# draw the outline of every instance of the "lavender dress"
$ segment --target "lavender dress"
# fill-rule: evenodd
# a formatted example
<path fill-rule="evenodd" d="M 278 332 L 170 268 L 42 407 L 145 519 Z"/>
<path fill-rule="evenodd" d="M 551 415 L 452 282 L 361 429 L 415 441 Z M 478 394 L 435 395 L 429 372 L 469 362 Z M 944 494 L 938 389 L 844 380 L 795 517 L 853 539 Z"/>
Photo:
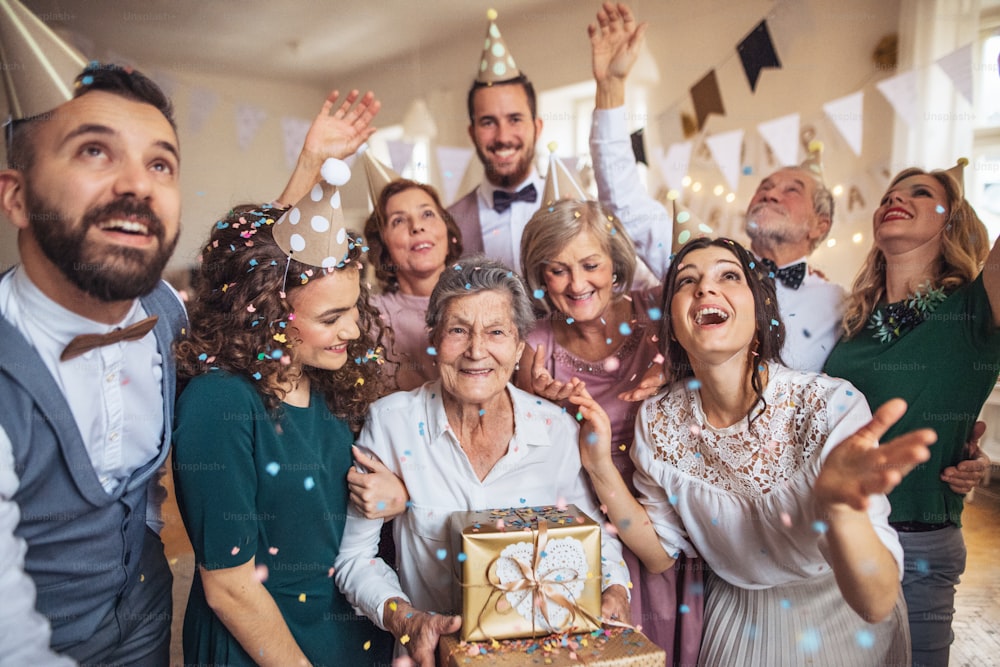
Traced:
<path fill-rule="evenodd" d="M 540 344 L 545 346 L 546 358 L 545 366 L 554 379 L 565 382 L 575 377 L 585 382 L 588 391 L 610 416 L 612 431 L 612 457 L 615 465 L 635 495 L 632 479 L 635 467 L 628 453 L 633 443 L 635 422 L 641 403 L 621 401 L 617 395 L 635 386 L 659 356 L 658 345 L 652 338 L 658 334 L 659 323 L 649 319 L 649 309 L 660 307 L 660 289 L 631 292 L 631 298 L 639 319 L 630 325 L 631 333 L 619 349 L 604 359 L 592 362 L 575 357 L 556 342 L 550 320 L 540 320 L 526 341 L 536 351 Z M 661 574 L 650 573 L 629 549 L 623 545 L 624 556 L 632 579 L 631 600 L 632 624 L 639 626 L 648 637 L 667 652 L 667 664 L 693 665 L 697 663 L 702 630 L 703 576 L 701 560 L 681 556 L 673 568 Z"/>

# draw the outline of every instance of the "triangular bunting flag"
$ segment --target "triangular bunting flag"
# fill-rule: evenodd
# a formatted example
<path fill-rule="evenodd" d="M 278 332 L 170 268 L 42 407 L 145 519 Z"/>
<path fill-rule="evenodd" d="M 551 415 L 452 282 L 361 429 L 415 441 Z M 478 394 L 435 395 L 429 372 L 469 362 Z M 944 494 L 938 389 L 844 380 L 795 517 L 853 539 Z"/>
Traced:
<path fill-rule="evenodd" d="M 672 144 L 660 162 L 660 168 L 669 189 L 675 190 L 679 192 L 683 189 L 683 180 L 688 171 L 692 152 L 692 142 L 687 141 Z"/>
<path fill-rule="evenodd" d="M 773 152 L 779 164 L 783 166 L 795 165 L 798 161 L 799 132 L 800 120 L 798 112 L 758 124 L 758 131 L 768 144 Z"/>
<path fill-rule="evenodd" d="M 311 121 L 293 117 L 283 117 L 281 120 L 284 153 L 286 162 L 288 169 L 293 169 L 297 162 L 298 156 L 303 146 L 306 135 L 311 125 Z"/>
<path fill-rule="evenodd" d="M 919 104 L 919 96 L 917 74 L 915 69 L 878 82 L 876 85 L 892 106 L 896 112 L 907 124 L 912 126 L 917 119 Z"/>
<path fill-rule="evenodd" d="M 863 129 L 863 92 L 859 91 L 850 95 L 834 100 L 823 105 L 824 112 L 846 141 L 856 156 L 861 156 Z"/>
<path fill-rule="evenodd" d="M 219 101 L 219 95 L 213 90 L 199 86 L 192 89 L 191 91 L 188 117 L 189 121 L 188 125 L 191 131 L 196 134 L 200 133 L 212 112 L 213 112 Z"/>
<path fill-rule="evenodd" d="M 402 173 L 410 163 L 415 147 L 415 143 L 402 140 L 387 140 L 386 142 L 390 157 L 391 166 L 397 173 Z"/>
<path fill-rule="evenodd" d="M 459 188 L 468 166 L 474 153 L 473 148 L 440 146 L 435 149 L 438 165 L 441 176 L 443 200 L 447 205 L 454 202 L 457 196 Z"/>
<path fill-rule="evenodd" d="M 704 126 L 705 120 L 710 113 L 725 114 L 720 91 L 714 68 L 689 90 L 694 104 L 698 127 L 700 131 Z"/>
<path fill-rule="evenodd" d="M 644 128 L 640 128 L 631 134 L 630 136 L 633 153 L 637 162 L 648 165 L 643 136 L 644 138 Z"/>
<path fill-rule="evenodd" d="M 956 89 L 968 102 L 972 103 L 973 93 L 972 62 L 972 44 L 968 44 L 935 61 L 948 76 Z"/>
<path fill-rule="evenodd" d="M 740 129 L 707 137 L 706 142 L 711 152 L 713 158 L 722 172 L 731 190 L 737 191 L 740 172 L 741 153 L 744 131 Z"/>
<path fill-rule="evenodd" d="M 239 104 L 236 109 L 236 126 L 238 145 L 241 150 L 246 151 L 249 147 L 256 135 L 260 127 L 266 118 L 267 114 L 265 110 L 259 107 L 247 104 Z"/>
<path fill-rule="evenodd" d="M 781 68 L 781 64 L 773 45 L 767 26 L 766 20 L 760 22 L 742 42 L 736 47 L 738 52 L 751 88 L 754 93 L 760 75 L 760 71 L 764 68 Z"/>

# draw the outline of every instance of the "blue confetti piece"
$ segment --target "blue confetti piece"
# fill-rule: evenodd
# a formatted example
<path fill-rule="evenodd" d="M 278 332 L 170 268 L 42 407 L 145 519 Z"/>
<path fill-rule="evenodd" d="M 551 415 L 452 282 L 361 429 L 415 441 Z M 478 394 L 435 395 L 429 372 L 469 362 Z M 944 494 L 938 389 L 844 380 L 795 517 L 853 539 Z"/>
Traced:
<path fill-rule="evenodd" d="M 711 522 L 713 526 L 717 526 L 719 525 L 719 521 L 717 517 L 713 517 L 711 520 Z"/>
<path fill-rule="evenodd" d="M 628 323 L 622 322 L 619 327 L 619 331 L 623 336 L 627 336 L 631 334 L 632 330 Z"/>
<path fill-rule="evenodd" d="M 315 482 L 313 477 L 309 476 L 304 479 L 304 487 L 306 491 L 312 490 L 315 486 Z"/>
<path fill-rule="evenodd" d="M 846 395 L 849 396 L 853 396 L 854 394 L 854 392 L 850 390 L 846 390 Z"/>
<path fill-rule="evenodd" d="M 606 344 L 610 345 L 613 342 L 612 338 L 608 337 L 607 339 L 606 337 Z"/>
<path fill-rule="evenodd" d="M 821 638 L 820 634 L 816 629 L 812 628 L 805 630 L 799 640 L 799 647 L 806 653 L 815 653 L 820 649 L 821 643 Z"/>
<path fill-rule="evenodd" d="M 751 261 L 750 261 L 748 265 L 751 270 L 753 270 L 754 269 L 756 265 L 755 262 Z"/>
<path fill-rule="evenodd" d="M 791 604 L 790 600 L 786 599 L 782 599 L 780 602 L 780 605 L 782 609 L 790 609 L 792 605 Z"/>
<path fill-rule="evenodd" d="M 569 325 L 574 323 L 574 318 L 570 317 L 569 316 L 566 320 L 566 323 Z"/>
<path fill-rule="evenodd" d="M 946 210 L 942 205 L 938 204 L 935 209 L 938 214 L 944 214 Z"/>
<path fill-rule="evenodd" d="M 539 300 L 543 299 L 545 294 L 544 290 L 539 288 L 539 289 L 534 290 L 533 294 L 534 298 L 539 299 Z"/>
<path fill-rule="evenodd" d="M 697 390 L 701 387 L 701 383 L 697 378 L 691 379 L 687 382 L 687 388 L 692 391 Z"/>
<path fill-rule="evenodd" d="M 648 315 L 651 320 L 656 321 L 660 320 L 662 317 L 662 309 L 655 307 L 651 307 L 653 308 L 648 309 Z"/>
<path fill-rule="evenodd" d="M 407 500 L 405 504 L 406 508 L 409 509 L 413 507 L 413 503 L 411 500 Z"/>
<path fill-rule="evenodd" d="M 463 552 L 462 552 L 457 555 L 457 560 L 460 562 L 464 562 L 467 560 L 467 556 L 468 555 Z"/>
<path fill-rule="evenodd" d="M 599 439 L 596 433 L 591 432 L 587 434 L 587 442 L 592 445 L 597 443 Z"/>
<path fill-rule="evenodd" d="M 771 325 L 774 326 L 778 326 L 779 324 L 778 320 L 774 319 L 771 320 Z"/>
<path fill-rule="evenodd" d="M 383 501 L 379 501 L 377 504 L 377 510 L 381 511 L 385 509 L 387 504 Z"/>
<path fill-rule="evenodd" d="M 874 647 L 875 643 L 875 636 L 870 630 L 860 629 L 855 633 L 855 639 L 858 646 L 864 649 L 870 649 Z"/>
<path fill-rule="evenodd" d="M 915 565 L 917 572 L 924 575 L 929 574 L 930 570 L 929 562 L 925 559 L 918 559 L 915 561 Z"/>
<path fill-rule="evenodd" d="M 255 380 L 261 380 L 262 376 L 263 375 L 259 372 L 255 372 L 252 376 Z"/>
<path fill-rule="evenodd" d="M 681 604 L 678 609 L 679 613 L 682 614 L 686 614 L 690 612 L 690 608 L 689 606 L 685 604 Z"/>
<path fill-rule="evenodd" d="M 272 476 L 276 476 L 280 470 L 281 467 L 279 463 L 275 462 L 269 462 L 265 468 L 266 472 Z"/>
<path fill-rule="evenodd" d="M 465 289 L 467 290 L 471 290 L 471 283 L 468 283 L 468 281 L 465 285 Z"/>
<path fill-rule="evenodd" d="M 811 332 L 807 329 L 803 329 L 802 331 L 805 338 L 811 338 Z"/>
<path fill-rule="evenodd" d="M 203 362 L 207 360 L 207 354 L 203 353 L 202 353 L 198 356 L 198 360 Z"/>
<path fill-rule="evenodd" d="M 744 630 L 744 634 L 746 638 L 751 640 L 756 639 L 757 635 L 757 628 L 755 624 L 751 623 L 746 623 Z"/>
<path fill-rule="evenodd" d="M 813 522 L 812 527 L 814 531 L 819 534 L 826 534 L 828 527 L 826 523 L 822 521 L 816 520 L 818 521 Z"/>
<path fill-rule="evenodd" d="M 519 498 L 519 502 L 522 504 L 526 503 L 526 499 L 522 497 L 523 498 Z"/>
<path fill-rule="evenodd" d="M 428 346 L 426 349 L 426 353 L 431 356 L 436 356 L 437 354 L 436 348 L 433 346 Z"/>
<path fill-rule="evenodd" d="M 82 85 L 91 85 L 94 81 L 94 79 L 92 75 L 87 75 L 83 77 L 82 77 L 81 81 Z"/>
<path fill-rule="evenodd" d="M 274 359 L 280 359 L 283 355 L 283 351 L 279 349 L 276 349 L 272 351 L 270 356 Z"/>
<path fill-rule="evenodd" d="M 671 494 L 668 496 L 668 500 L 671 505 L 676 505 L 678 501 L 678 496 L 675 494 Z"/>
<path fill-rule="evenodd" d="M 486 410 L 484 409 L 480 409 L 479 411 L 479 415 L 482 416 L 483 416 L 486 414 Z"/>
<path fill-rule="evenodd" d="M 446 559 L 447 557 L 447 550 L 443 548 L 441 548 L 436 551 L 436 556 L 438 560 L 442 561 Z"/>
<path fill-rule="evenodd" d="M 754 172 L 752 166 L 748 165 L 743 167 L 742 172 L 745 175 L 750 175 Z"/>

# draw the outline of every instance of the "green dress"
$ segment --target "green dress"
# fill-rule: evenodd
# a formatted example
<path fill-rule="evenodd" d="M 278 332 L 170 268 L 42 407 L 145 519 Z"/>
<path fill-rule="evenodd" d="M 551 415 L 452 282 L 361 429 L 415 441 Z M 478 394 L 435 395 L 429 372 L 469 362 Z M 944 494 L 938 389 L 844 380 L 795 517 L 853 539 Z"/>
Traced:
<path fill-rule="evenodd" d="M 840 339 L 827 361 L 824 370 L 829 375 L 847 379 L 864 394 L 873 412 L 888 399 L 899 396 L 907 401 L 908 411 L 883 437 L 882 442 L 917 428 L 931 428 L 937 432 L 938 440 L 930 449 L 931 460 L 916 466 L 888 496 L 892 507 L 890 522 L 953 523 L 960 527 L 964 497 L 952 491 L 940 478 L 941 471 L 962 461 L 963 449 L 982 406 L 995 384 L 1000 366 L 1000 333 L 993 323 L 993 314 L 980 275 L 976 280 L 954 291 L 929 314 L 923 322 L 882 342 L 867 326 L 850 340 Z M 885 318 L 886 306 L 876 309 Z"/>
<path fill-rule="evenodd" d="M 210 570 L 239 566 L 254 557 L 259 573 L 296 641 L 314 666 L 389 664 L 393 639 L 354 611 L 333 582 L 332 567 L 340 545 L 349 500 L 345 476 L 352 462 L 351 445 L 354 439 L 345 422 L 330 413 L 321 395 L 313 393 L 308 409 L 282 404 L 279 419 L 273 420 L 249 380 L 217 370 L 192 379 L 177 401 L 174 436 L 174 477 L 180 511 L 194 548 L 197 565 Z M 183 643 L 185 665 L 249 665 L 256 664 L 207 605 L 200 575 L 196 570 L 184 620 Z"/>

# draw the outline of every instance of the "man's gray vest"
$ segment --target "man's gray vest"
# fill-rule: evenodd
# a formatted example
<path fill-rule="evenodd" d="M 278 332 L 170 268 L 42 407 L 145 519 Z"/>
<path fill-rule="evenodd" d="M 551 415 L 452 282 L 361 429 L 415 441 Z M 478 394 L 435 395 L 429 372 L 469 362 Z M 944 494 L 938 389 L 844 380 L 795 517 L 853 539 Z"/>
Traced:
<path fill-rule="evenodd" d="M 37 591 L 36 609 L 48 618 L 52 627 L 51 647 L 61 651 L 91 636 L 104 617 L 141 577 L 138 571 L 145 529 L 147 492 L 151 479 L 164 462 L 169 450 L 176 382 L 172 343 L 186 323 L 185 308 L 162 281 L 152 293 L 140 300 L 148 314 L 160 316 L 153 331 L 163 360 L 162 377 L 164 430 L 158 456 L 137 470 L 111 496 L 100 484 L 67 401 L 34 348 L 9 321 L 0 316 L 0 423 L 12 443 L 16 471 L 21 483 L 14 497 L 21 515 L 15 534 L 27 542 L 25 570 L 32 577 Z M 99 390 L 100 378 L 95 378 L 95 390 Z"/>

